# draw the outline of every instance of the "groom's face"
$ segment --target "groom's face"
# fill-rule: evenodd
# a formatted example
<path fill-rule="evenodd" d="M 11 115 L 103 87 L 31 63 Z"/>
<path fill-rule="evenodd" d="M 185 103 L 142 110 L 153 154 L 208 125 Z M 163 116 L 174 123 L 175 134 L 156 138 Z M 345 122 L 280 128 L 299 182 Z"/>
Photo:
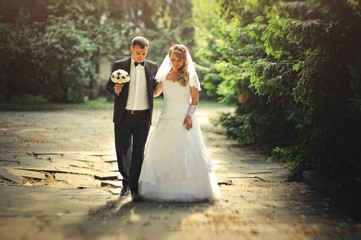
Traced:
<path fill-rule="evenodd" d="M 148 47 L 146 46 L 143 48 L 142 49 L 139 45 L 135 45 L 130 47 L 130 52 L 131 50 L 133 60 L 139 63 L 143 61 L 144 60 L 146 56 L 148 51 Z"/>

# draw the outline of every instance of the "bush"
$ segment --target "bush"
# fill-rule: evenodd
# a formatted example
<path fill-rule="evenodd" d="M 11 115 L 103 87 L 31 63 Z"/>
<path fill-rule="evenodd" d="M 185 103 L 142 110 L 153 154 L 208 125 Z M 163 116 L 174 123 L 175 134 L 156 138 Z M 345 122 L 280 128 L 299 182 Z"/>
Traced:
<path fill-rule="evenodd" d="M 361 171 L 359 160 L 361 156 L 361 114 L 360 107 L 361 85 L 361 45 L 357 43 L 361 34 L 361 6 L 352 1 L 341 0 L 277 1 L 256 1 L 244 2 L 220 1 L 219 10 L 222 16 L 214 22 L 215 30 L 209 37 L 208 46 L 209 54 L 205 54 L 206 60 L 222 76 L 223 82 L 217 85 L 217 93 L 221 95 L 223 100 L 237 105 L 237 111 L 233 114 L 223 115 L 219 122 L 226 127 L 229 135 L 236 138 L 242 145 L 270 145 L 275 147 L 271 159 L 288 163 L 289 167 L 298 173 L 306 168 L 314 168 L 326 175 L 332 176 L 344 182 L 358 181 Z M 247 102 L 237 101 L 242 94 L 248 95 Z M 204 86 L 212 86 L 212 81 Z"/>

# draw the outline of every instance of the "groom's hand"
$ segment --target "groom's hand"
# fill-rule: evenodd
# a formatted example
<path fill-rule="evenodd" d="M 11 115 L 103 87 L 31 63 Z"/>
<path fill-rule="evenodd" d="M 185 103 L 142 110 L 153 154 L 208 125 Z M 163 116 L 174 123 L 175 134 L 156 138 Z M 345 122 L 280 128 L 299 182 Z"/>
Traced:
<path fill-rule="evenodd" d="M 121 92 L 122 88 L 124 85 L 125 84 L 115 84 L 114 87 L 114 91 L 118 96 L 120 92 Z"/>

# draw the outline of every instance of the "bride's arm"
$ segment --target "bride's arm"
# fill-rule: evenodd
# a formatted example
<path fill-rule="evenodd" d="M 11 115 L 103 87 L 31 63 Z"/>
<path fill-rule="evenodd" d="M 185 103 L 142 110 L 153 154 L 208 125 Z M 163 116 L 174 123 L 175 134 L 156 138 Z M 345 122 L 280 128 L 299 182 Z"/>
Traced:
<path fill-rule="evenodd" d="M 153 97 L 155 97 L 159 96 L 162 92 L 162 82 L 158 82 L 156 86 L 153 91 Z"/>
<path fill-rule="evenodd" d="M 198 88 L 192 87 L 190 88 L 191 100 L 191 105 L 198 105 L 199 101 L 199 92 Z"/>
<path fill-rule="evenodd" d="M 191 102 L 189 110 L 183 122 L 183 123 L 188 131 L 190 129 L 192 128 L 192 118 L 195 112 L 198 107 L 199 99 L 199 92 L 198 88 L 191 87 L 190 90 L 191 98 Z"/>

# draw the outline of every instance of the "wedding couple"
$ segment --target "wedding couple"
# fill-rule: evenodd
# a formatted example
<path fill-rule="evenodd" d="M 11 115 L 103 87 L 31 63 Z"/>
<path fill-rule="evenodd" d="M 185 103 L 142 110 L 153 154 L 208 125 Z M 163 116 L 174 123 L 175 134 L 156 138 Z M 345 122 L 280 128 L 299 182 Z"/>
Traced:
<path fill-rule="evenodd" d="M 115 137 L 115 145 L 119 170 L 123 178 L 122 183 L 121 197 L 126 196 L 131 193 L 132 201 L 138 201 L 142 199 L 165 202 L 186 202 L 209 201 L 219 198 L 220 192 L 209 155 L 208 155 L 200 127 L 194 115 L 197 109 L 199 99 L 200 83 L 187 47 L 180 44 L 172 46 L 160 67 L 155 63 L 145 59 L 149 46 L 149 42 L 146 38 L 139 36 L 133 39 L 130 47 L 131 57 L 117 61 L 113 65 L 112 71 L 123 69 L 130 75 L 130 81 L 123 84 L 117 84 L 109 79 L 105 89 L 114 96 L 114 113 L 113 117 Z M 153 96 L 159 96 L 163 91 L 164 105 L 157 125 L 148 138 L 152 118 L 153 104 Z"/>

